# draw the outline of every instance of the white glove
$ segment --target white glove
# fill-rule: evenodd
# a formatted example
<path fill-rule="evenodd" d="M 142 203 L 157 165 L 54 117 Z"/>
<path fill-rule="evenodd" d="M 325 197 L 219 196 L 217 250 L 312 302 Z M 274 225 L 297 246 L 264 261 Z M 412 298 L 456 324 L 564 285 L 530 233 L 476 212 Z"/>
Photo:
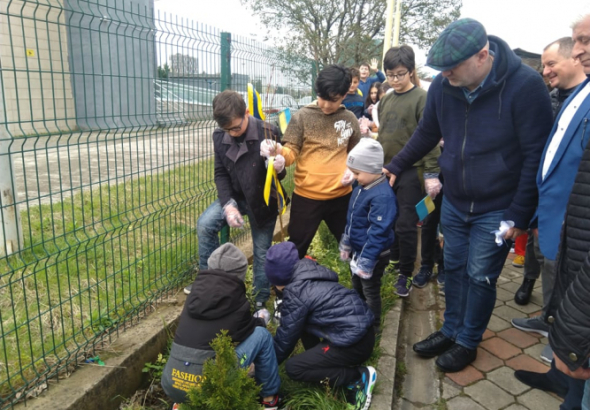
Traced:
<path fill-rule="evenodd" d="M 276 172 L 279 173 L 283 171 L 285 167 L 285 158 L 281 155 L 279 154 L 275 156 L 275 157 L 273 165 Z"/>
<path fill-rule="evenodd" d="M 237 207 L 235 200 L 231 199 L 223 208 L 223 215 L 227 222 L 230 227 L 235 228 L 242 228 L 244 223 L 243 218 Z"/>
<path fill-rule="evenodd" d="M 490 232 L 495 235 L 495 241 L 498 246 L 502 246 L 504 242 L 504 238 L 506 234 L 509 229 L 514 227 L 514 222 L 512 221 L 501 221 L 499 229 L 495 231 Z"/>
<path fill-rule="evenodd" d="M 342 250 L 340 252 L 340 258 L 342 261 L 346 261 L 350 260 L 350 251 L 346 251 Z"/>
<path fill-rule="evenodd" d="M 260 318 L 264 320 L 265 326 L 267 326 L 270 320 L 270 314 L 266 307 L 255 312 L 253 316 L 255 318 Z"/>
<path fill-rule="evenodd" d="M 368 134 L 369 130 L 369 126 L 370 122 L 367 118 L 363 117 L 359 120 L 359 125 L 362 136 Z"/>
<path fill-rule="evenodd" d="M 350 186 L 354 181 L 354 175 L 351 170 L 347 168 L 341 180 L 341 184 L 344 186 Z"/>
<path fill-rule="evenodd" d="M 442 188 L 442 184 L 438 178 L 428 178 L 424 180 L 426 193 L 432 198 L 434 199 L 440 192 Z"/>
<path fill-rule="evenodd" d="M 273 156 L 280 154 L 282 150 L 282 146 L 280 143 L 273 141 L 269 139 L 266 139 L 260 143 L 260 155 L 264 157 L 268 157 Z"/>

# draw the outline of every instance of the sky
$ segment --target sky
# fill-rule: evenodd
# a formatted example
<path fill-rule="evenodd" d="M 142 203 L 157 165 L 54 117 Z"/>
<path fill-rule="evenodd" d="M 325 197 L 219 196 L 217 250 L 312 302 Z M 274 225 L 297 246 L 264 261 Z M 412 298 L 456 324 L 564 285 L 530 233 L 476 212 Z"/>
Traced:
<path fill-rule="evenodd" d="M 488 33 L 501 37 L 513 48 L 520 48 L 530 52 L 540 53 L 547 44 L 559 38 L 571 35 L 571 24 L 585 11 L 590 13 L 590 0 L 482 0 L 463 0 L 462 17 L 470 17 L 478 20 L 485 26 Z M 180 0 L 156 0 L 156 10 L 174 14 L 244 36 L 263 41 L 265 29 L 251 12 L 237 0 L 219 0 L 215 1 L 201 0 L 194 1 Z M 417 61 L 420 66 L 425 60 L 425 52 L 417 52 Z"/>

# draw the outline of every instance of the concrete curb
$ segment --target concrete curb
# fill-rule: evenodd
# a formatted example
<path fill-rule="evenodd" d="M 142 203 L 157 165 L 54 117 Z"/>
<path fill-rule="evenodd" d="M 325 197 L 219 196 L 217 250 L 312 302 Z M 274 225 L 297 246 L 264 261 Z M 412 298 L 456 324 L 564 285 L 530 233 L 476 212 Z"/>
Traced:
<path fill-rule="evenodd" d="M 377 369 L 377 385 L 373 397 L 371 405 L 371 410 L 392 410 L 394 405 L 395 391 L 395 381 L 397 361 L 396 355 L 398 346 L 398 341 L 400 330 L 401 317 L 404 310 L 404 306 L 403 299 L 400 298 L 392 309 L 386 314 L 384 324 L 380 345 L 381 351 L 381 356 L 378 362 Z"/>

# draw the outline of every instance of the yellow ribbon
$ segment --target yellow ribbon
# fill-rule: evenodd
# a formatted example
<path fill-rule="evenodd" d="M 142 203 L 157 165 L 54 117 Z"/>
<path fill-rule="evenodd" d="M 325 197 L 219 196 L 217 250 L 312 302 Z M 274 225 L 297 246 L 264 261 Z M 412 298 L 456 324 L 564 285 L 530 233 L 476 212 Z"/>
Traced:
<path fill-rule="evenodd" d="M 286 210 L 286 205 L 283 191 L 274 167 L 274 161 L 275 157 L 269 157 L 268 161 L 267 172 L 263 194 L 265 202 L 269 207 L 270 196 L 272 184 L 274 183 L 276 191 L 282 205 L 279 210 L 280 214 L 283 215 Z"/>

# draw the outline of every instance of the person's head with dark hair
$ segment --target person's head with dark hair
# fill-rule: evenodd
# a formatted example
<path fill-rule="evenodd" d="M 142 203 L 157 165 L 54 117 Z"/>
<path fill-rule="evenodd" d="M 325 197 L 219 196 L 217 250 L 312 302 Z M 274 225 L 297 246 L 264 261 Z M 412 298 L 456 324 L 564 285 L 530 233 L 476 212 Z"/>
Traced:
<path fill-rule="evenodd" d="M 213 116 L 219 127 L 228 133 L 231 137 L 239 137 L 247 130 L 249 111 L 243 98 L 238 92 L 227 90 L 220 93 L 214 98 L 212 103 L 213 109 Z"/>
<path fill-rule="evenodd" d="M 572 53 L 574 42 L 571 37 L 563 37 L 551 43 L 544 48 L 541 58 L 543 69 L 543 76 L 548 80 L 551 87 L 563 90 L 569 90 L 584 81 L 586 77 L 580 60 L 572 58 Z"/>
<path fill-rule="evenodd" d="M 387 81 L 382 83 L 379 89 L 379 100 L 383 98 L 383 97 L 387 92 L 387 91 L 391 89 L 391 86 Z"/>
<path fill-rule="evenodd" d="M 354 67 L 353 66 L 350 70 L 352 78 L 351 80 L 351 84 L 348 91 L 348 94 L 356 94 L 360 80 L 360 73 L 358 69 Z"/>
<path fill-rule="evenodd" d="M 406 92 L 415 87 L 412 80 L 415 75 L 415 55 L 413 50 L 410 46 L 402 45 L 403 46 L 390 48 L 386 53 L 384 58 L 383 65 L 389 85 L 398 93 Z"/>
<path fill-rule="evenodd" d="M 318 105 L 324 114 L 328 115 L 334 113 L 340 106 L 350 87 L 352 77 L 349 69 L 340 65 L 328 65 L 319 73 L 315 83 L 315 91 L 318 98 Z"/>
<path fill-rule="evenodd" d="M 365 106 L 368 107 L 373 104 L 375 104 L 379 101 L 380 97 L 380 88 L 381 84 L 380 82 L 376 82 L 372 84 L 370 88 L 365 102 Z"/>

